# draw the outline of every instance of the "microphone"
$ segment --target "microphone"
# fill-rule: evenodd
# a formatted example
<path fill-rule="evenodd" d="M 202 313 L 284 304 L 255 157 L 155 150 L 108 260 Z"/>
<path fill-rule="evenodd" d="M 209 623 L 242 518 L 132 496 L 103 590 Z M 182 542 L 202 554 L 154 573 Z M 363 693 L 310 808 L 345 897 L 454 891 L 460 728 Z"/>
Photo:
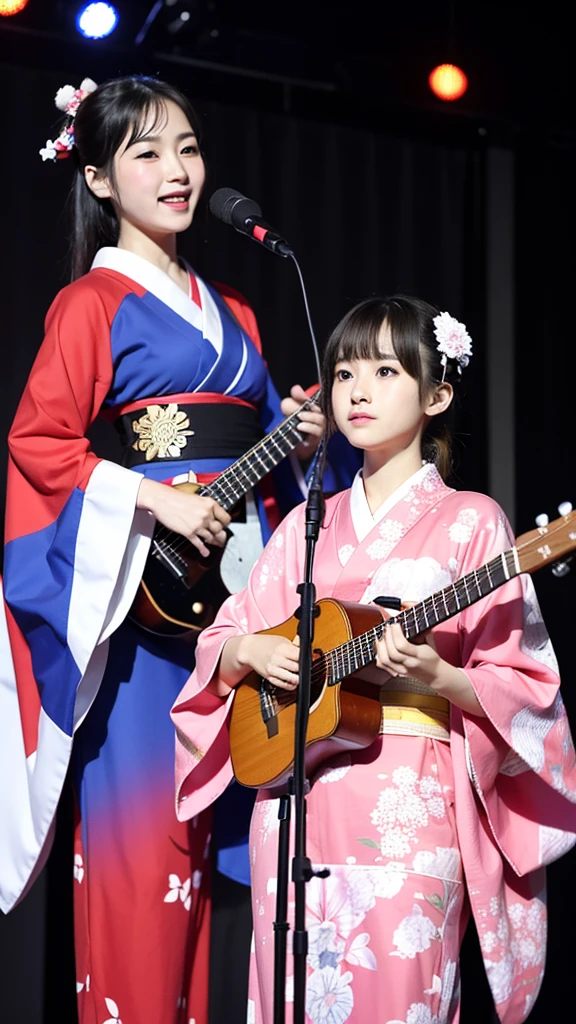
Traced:
<path fill-rule="evenodd" d="M 276 254 L 286 257 L 295 255 L 287 242 L 264 221 L 261 209 L 256 202 L 247 198 L 240 193 L 230 188 L 220 188 L 212 195 L 209 202 L 209 208 L 213 215 L 225 223 L 231 225 L 239 232 L 245 234 Z"/>

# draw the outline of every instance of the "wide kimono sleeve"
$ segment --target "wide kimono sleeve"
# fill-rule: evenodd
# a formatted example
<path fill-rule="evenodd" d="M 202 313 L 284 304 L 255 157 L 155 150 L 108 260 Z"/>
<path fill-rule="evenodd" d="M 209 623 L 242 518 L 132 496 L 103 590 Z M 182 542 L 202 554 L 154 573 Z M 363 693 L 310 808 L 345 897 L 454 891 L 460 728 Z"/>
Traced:
<path fill-rule="evenodd" d="M 230 637 L 242 634 L 252 634 L 285 621 L 299 604 L 296 589 L 302 573 L 303 510 L 300 506 L 289 514 L 275 532 L 252 570 L 248 585 L 243 591 L 230 597 L 221 608 L 212 626 L 203 631 L 197 645 L 195 670 L 173 706 L 172 718 L 176 728 L 176 793 L 178 817 L 183 820 L 194 816 L 211 803 L 224 791 L 233 778 L 228 735 L 228 720 L 234 696 L 233 691 L 226 700 L 207 690 L 208 685 L 217 675 L 223 646 Z"/>
<path fill-rule="evenodd" d="M 484 809 L 493 838 L 517 875 L 524 875 L 557 858 L 576 843 L 576 757 L 561 693 L 557 662 L 543 622 L 531 578 L 521 574 L 460 614 L 458 621 L 460 663 L 472 685 L 487 718 L 461 713 L 466 771 Z M 477 568 L 514 544 L 513 535 L 500 509 L 489 499 L 484 499 L 480 510 L 467 510 L 474 531 L 461 566 L 461 574 Z"/>
<path fill-rule="evenodd" d="M 85 436 L 109 389 L 113 372 L 110 345 L 110 328 L 127 287 L 111 280 L 94 285 L 89 275 L 60 292 L 47 315 L 45 338 L 33 367 L 10 434 L 4 576 L 4 599 L 0 646 L 0 820 L 0 905 L 7 909 L 18 898 L 33 869 L 49 831 L 69 759 L 72 733 L 85 715 L 97 691 L 105 667 L 108 637 L 126 614 L 135 593 L 147 553 L 153 518 L 135 508 L 141 475 L 95 457 Z"/>

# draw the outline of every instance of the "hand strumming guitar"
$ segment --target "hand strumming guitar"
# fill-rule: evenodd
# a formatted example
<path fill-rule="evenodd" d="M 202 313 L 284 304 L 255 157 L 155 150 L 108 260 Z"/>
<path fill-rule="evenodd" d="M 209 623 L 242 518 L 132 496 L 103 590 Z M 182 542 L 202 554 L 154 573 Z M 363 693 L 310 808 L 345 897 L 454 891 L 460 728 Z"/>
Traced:
<path fill-rule="evenodd" d="M 188 539 L 204 558 L 210 554 L 207 545 L 224 546 L 227 539 L 226 528 L 230 522 L 230 516 L 214 499 L 187 493 L 175 488 L 143 477 L 138 494 L 137 507 L 151 512 L 162 525 Z"/>
<path fill-rule="evenodd" d="M 226 641 L 222 651 L 218 676 L 215 676 L 209 685 L 211 691 L 221 697 L 227 697 L 232 689 L 241 682 L 250 671 L 254 671 L 278 688 L 286 690 L 295 690 L 298 684 L 299 640 L 298 635 L 292 642 L 285 638 L 275 635 L 249 634 L 232 637 Z"/>

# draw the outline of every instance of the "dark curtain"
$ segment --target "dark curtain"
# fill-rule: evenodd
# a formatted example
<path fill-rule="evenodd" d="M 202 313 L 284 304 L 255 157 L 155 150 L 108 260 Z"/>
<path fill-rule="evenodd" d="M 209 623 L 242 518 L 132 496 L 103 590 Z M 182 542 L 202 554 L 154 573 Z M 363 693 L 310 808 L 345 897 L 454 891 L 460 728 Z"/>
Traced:
<path fill-rule="evenodd" d="M 517 325 L 516 364 L 517 368 L 516 425 L 518 444 L 517 479 L 518 532 L 533 529 L 535 514 L 545 512 L 554 520 L 559 502 L 570 501 L 576 506 L 576 478 L 573 437 L 576 425 L 574 335 L 572 308 L 574 257 L 576 154 L 573 145 L 542 148 L 535 138 L 521 145 L 518 155 L 517 196 Z M 559 1020 L 573 1017 L 574 992 L 573 945 L 568 936 L 568 922 L 574 918 L 574 875 L 576 859 L 575 849 L 548 869 L 549 915 L 548 965 L 541 994 L 529 1023 L 543 1024 L 551 1019 L 550 1007 L 556 1007 Z M 574 733 L 576 721 L 576 690 L 574 686 L 574 631 L 576 564 L 572 562 L 572 573 L 558 579 L 548 570 L 542 570 L 535 578 L 539 600 L 560 661 L 564 697 Z"/>
<path fill-rule="evenodd" d="M 484 322 L 483 153 L 479 147 L 423 141 L 200 101 L 197 106 L 205 127 L 205 149 L 210 175 L 207 192 L 222 185 L 233 187 L 258 200 L 268 220 L 289 239 L 300 259 L 319 342 L 323 342 L 336 321 L 353 303 L 370 294 L 402 292 L 427 298 L 466 322 L 476 342 L 474 363 L 465 386 L 458 426 L 458 486 L 481 490 L 487 488 L 485 393 Z M 37 72 L 0 65 L 0 88 L 4 97 L 2 174 L 4 266 L 2 276 L 2 334 L 3 372 L 0 377 L 0 429 L 4 438 L 42 336 L 43 317 L 56 291 L 66 283 L 66 227 L 63 210 L 72 175 L 72 161 L 44 165 L 37 153 L 58 122 L 52 99 L 58 87 L 83 76 L 73 72 Z M 210 218 L 204 206 L 180 250 L 206 278 L 228 283 L 244 293 L 256 309 L 271 372 L 282 394 L 294 383 L 313 384 L 315 370 L 295 268 Z M 4 1024 L 41 1024 L 32 993 L 44 984 L 46 993 L 44 1022 L 73 1020 L 73 967 L 71 959 L 70 810 L 64 804 L 57 843 L 48 868 L 48 912 L 35 911 L 36 932 L 45 929 L 44 972 L 39 952 L 35 984 L 0 976 L 0 1018 Z M 469 982 L 463 1020 L 487 1024 L 491 1015 L 483 977 L 470 953 Z M 30 914 L 0 918 L 0 945 L 12 948 L 12 964 L 27 958 Z M 110 431 L 100 426 L 92 432 L 99 453 L 114 457 L 115 441 Z M 6 962 L 0 955 L 0 974 Z"/>

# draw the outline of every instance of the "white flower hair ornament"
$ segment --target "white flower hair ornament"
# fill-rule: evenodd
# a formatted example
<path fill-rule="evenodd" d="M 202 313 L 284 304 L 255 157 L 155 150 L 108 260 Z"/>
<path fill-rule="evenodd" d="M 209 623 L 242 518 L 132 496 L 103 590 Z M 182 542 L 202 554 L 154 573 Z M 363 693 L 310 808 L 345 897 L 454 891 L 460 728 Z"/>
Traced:
<path fill-rule="evenodd" d="M 66 85 L 59 89 L 55 97 L 55 106 L 67 115 L 65 122 L 57 138 L 53 141 L 48 139 L 45 147 L 38 151 L 43 161 L 50 160 L 54 161 L 68 157 L 75 144 L 74 137 L 74 121 L 78 108 L 85 97 L 96 90 L 97 86 L 93 79 L 87 78 L 81 82 L 80 88 L 76 89 L 72 86 Z"/>
<path fill-rule="evenodd" d="M 441 363 L 444 369 L 442 379 L 444 380 L 449 358 L 457 362 L 458 373 L 462 374 L 462 368 L 468 366 L 472 352 L 472 340 L 467 331 L 465 325 L 459 322 L 447 312 L 442 312 L 433 318 L 434 332 L 438 343 L 437 348 L 441 355 Z"/>

